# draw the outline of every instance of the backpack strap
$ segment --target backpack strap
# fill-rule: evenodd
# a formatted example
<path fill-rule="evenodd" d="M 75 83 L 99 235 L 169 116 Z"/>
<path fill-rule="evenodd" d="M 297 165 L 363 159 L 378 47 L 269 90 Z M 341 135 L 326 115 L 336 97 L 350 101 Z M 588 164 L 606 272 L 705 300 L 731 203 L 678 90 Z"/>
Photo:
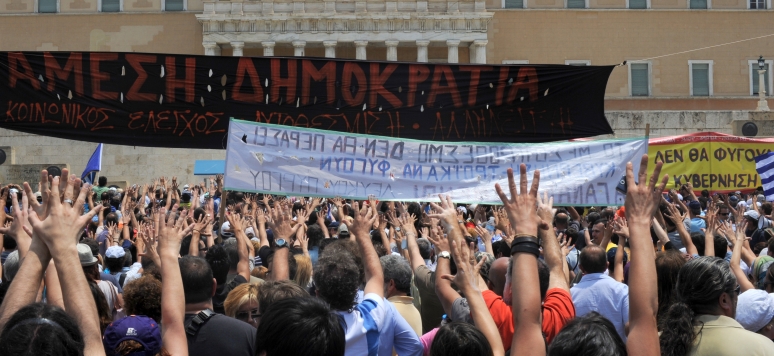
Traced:
<path fill-rule="evenodd" d="M 204 309 L 191 319 L 186 322 L 185 325 L 186 334 L 191 336 L 195 336 L 203 325 L 216 313 L 209 309 Z"/>

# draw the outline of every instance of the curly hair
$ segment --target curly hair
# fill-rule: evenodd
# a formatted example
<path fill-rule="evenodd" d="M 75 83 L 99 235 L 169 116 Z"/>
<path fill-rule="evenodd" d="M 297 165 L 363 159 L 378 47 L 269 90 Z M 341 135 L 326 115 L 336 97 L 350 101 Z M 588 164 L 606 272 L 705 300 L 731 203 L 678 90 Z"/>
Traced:
<path fill-rule="evenodd" d="M 161 282 L 152 276 L 147 275 L 127 283 L 123 290 L 124 303 L 124 307 L 127 315 L 145 315 L 159 323 L 161 322 L 161 296 L 162 286 Z"/>
<path fill-rule="evenodd" d="M 347 253 L 340 252 L 338 253 L 327 253 L 319 259 L 317 264 L 314 270 L 315 282 L 319 296 L 324 300 L 330 304 L 333 309 L 343 311 L 351 310 L 355 305 L 358 286 L 360 285 L 359 278 L 360 276 L 358 267 L 351 255 Z"/>

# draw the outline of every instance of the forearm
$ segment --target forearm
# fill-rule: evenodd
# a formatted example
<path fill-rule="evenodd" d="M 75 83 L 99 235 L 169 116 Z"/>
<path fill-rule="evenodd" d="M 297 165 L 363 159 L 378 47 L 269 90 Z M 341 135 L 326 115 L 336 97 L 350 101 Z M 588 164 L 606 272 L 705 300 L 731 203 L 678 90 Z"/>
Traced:
<path fill-rule="evenodd" d="M 705 234 L 705 247 L 704 256 L 715 256 L 714 241 L 714 232 L 712 231 L 707 231 Z"/>
<path fill-rule="evenodd" d="M 249 240 L 243 230 L 241 229 L 234 232 L 237 239 L 237 244 L 239 259 L 237 266 L 237 273 L 249 281 L 250 276 L 249 263 L 249 256 L 248 252 L 247 243 L 249 243 Z"/>
<path fill-rule="evenodd" d="M 624 248 L 624 244 L 621 242 L 616 250 L 614 261 L 614 272 L 613 278 L 620 283 L 624 283 L 624 275 L 623 271 L 624 267 L 623 264 Z"/>
<path fill-rule="evenodd" d="M 444 275 L 451 275 L 450 266 L 450 260 L 446 258 L 439 258 L 436 265 L 435 278 L 435 292 L 441 302 L 445 314 L 452 315 L 452 306 L 455 300 L 461 296 L 452 287 L 451 281 L 450 281 L 441 277 Z"/>
<path fill-rule="evenodd" d="M 692 256 L 694 255 L 698 255 L 698 250 L 694 244 L 688 232 L 685 228 L 682 222 L 676 224 L 676 228 L 682 242 L 685 247 L 688 254 Z M 714 241 L 713 244 L 714 246 Z"/>
<path fill-rule="evenodd" d="M 272 266 L 272 279 L 276 281 L 287 280 L 289 279 L 289 269 L 288 262 L 289 248 L 285 247 L 280 248 L 276 248 L 273 255 Z"/>
<path fill-rule="evenodd" d="M 420 254 L 417 242 L 416 241 L 416 235 L 412 234 L 406 234 L 405 238 L 406 238 L 410 259 L 411 267 L 413 272 L 420 266 L 425 264 L 424 260 Z"/>
<path fill-rule="evenodd" d="M 556 288 L 561 288 L 569 292 L 569 286 L 567 283 L 563 265 L 566 265 L 566 260 L 561 251 L 557 237 L 553 229 L 549 228 L 548 230 L 539 230 L 542 239 L 544 260 L 550 271 L 549 284 L 549 289 Z"/>
<path fill-rule="evenodd" d="M 35 302 L 43 275 L 45 269 L 48 265 L 51 258 L 47 250 L 33 247 L 24 259 L 20 259 L 21 265 L 14 279 L 24 283 L 11 283 L 3 302 L 0 306 L 0 330 L 2 330 L 9 319 L 14 314 L 20 309 Z"/>
<path fill-rule="evenodd" d="M 163 322 L 162 327 L 162 338 L 166 351 L 175 356 L 188 354 L 187 340 L 184 327 L 185 311 L 185 306 L 184 289 L 182 281 L 181 273 L 177 259 L 177 254 L 173 251 L 162 250 L 160 257 L 163 262 L 161 268 L 162 279 L 165 281 L 162 285 L 161 308 Z"/>
<path fill-rule="evenodd" d="M 189 248 L 189 255 L 192 256 L 199 256 L 199 250 L 200 232 L 197 232 L 195 229 L 192 234 L 192 237 L 190 241 Z"/>
<path fill-rule="evenodd" d="M 470 309 L 470 313 L 475 326 L 482 332 L 489 343 L 495 356 L 503 355 L 505 351 L 498 329 L 483 298 L 481 291 L 470 288 L 466 288 L 465 293 Z"/>
<path fill-rule="evenodd" d="M 258 224 L 257 233 L 259 234 L 260 244 L 262 247 L 265 246 L 270 246 L 267 235 L 265 225 L 265 223 L 260 223 Z"/>
<path fill-rule="evenodd" d="M 384 279 L 380 261 L 378 256 L 368 236 L 356 236 L 357 243 L 359 247 L 364 265 L 366 284 L 364 290 L 366 294 L 371 293 L 375 293 L 381 296 L 384 294 L 383 287 Z"/>
<path fill-rule="evenodd" d="M 60 307 L 60 308 L 65 309 L 64 301 L 62 296 L 62 292 L 56 267 L 54 263 L 50 262 L 46 271 L 44 275 L 44 280 L 46 288 L 46 294 L 47 304 Z"/>
<path fill-rule="evenodd" d="M 512 272 L 512 293 L 513 297 L 512 308 L 514 327 L 514 334 L 512 339 L 511 350 L 511 355 L 530 355 L 536 352 L 544 354 L 536 350 L 546 350 L 542 335 L 541 318 L 541 302 L 537 266 L 537 257 L 528 253 L 521 252 L 513 255 Z"/>
<path fill-rule="evenodd" d="M 744 249 L 744 245 L 743 240 L 737 239 L 732 252 L 732 256 L 730 262 L 730 266 L 734 274 L 737 279 L 737 283 L 740 285 L 742 292 L 743 292 L 749 289 L 755 289 L 754 285 L 749 281 L 747 277 L 744 273 L 741 268 L 741 264 L 742 250 Z"/>
<path fill-rule="evenodd" d="M 492 238 L 489 236 L 484 236 L 482 237 L 485 247 L 485 252 L 494 255 L 492 244 Z"/>
<path fill-rule="evenodd" d="M 655 257 L 650 236 L 650 224 L 648 220 L 643 222 L 636 219 L 629 219 L 630 243 L 632 256 L 630 266 L 630 279 L 638 282 L 629 284 L 630 316 L 630 339 L 636 338 L 637 342 L 630 345 L 658 345 L 658 338 L 656 320 L 656 316 L 658 308 L 658 293 L 656 269 L 654 262 Z M 641 355 L 646 352 L 636 352 Z"/>

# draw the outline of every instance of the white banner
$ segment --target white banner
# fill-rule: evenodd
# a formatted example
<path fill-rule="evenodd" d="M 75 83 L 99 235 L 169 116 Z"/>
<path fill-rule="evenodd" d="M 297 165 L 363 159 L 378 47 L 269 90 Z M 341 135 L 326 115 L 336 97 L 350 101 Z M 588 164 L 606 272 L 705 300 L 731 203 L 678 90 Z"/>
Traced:
<path fill-rule="evenodd" d="M 625 197 L 615 189 L 625 172 L 626 162 L 635 162 L 635 174 L 638 169 L 641 155 L 647 152 L 647 139 L 620 139 L 529 144 L 421 141 L 360 134 L 353 134 L 251 122 L 232 119 L 229 126 L 224 187 L 229 190 L 296 196 L 339 196 L 355 199 L 365 199 L 372 194 L 381 200 L 422 201 L 436 200 L 439 193 L 450 194 L 455 202 L 501 204 L 493 185 L 498 182 L 507 190 L 507 168 L 513 168 L 517 175 L 519 163 L 525 163 L 531 180 L 533 170 L 539 169 L 541 173 L 540 189 L 549 191 L 557 205 L 589 206 L 622 205 Z"/>

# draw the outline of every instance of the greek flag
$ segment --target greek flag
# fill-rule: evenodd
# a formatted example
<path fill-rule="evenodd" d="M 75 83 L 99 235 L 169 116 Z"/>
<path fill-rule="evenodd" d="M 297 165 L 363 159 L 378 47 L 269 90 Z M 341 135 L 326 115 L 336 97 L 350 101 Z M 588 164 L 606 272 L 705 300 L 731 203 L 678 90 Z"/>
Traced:
<path fill-rule="evenodd" d="M 767 201 L 774 201 L 774 152 L 771 152 L 755 157 L 756 169 L 761 179 L 763 190 Z"/>

